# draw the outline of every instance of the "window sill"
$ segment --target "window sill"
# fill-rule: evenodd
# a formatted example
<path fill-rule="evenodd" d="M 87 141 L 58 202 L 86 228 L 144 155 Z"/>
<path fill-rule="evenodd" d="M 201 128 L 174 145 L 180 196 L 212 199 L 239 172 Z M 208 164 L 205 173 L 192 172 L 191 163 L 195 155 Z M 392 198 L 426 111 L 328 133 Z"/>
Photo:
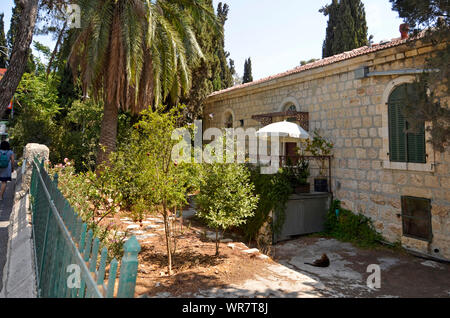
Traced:
<path fill-rule="evenodd" d="M 391 162 L 387 160 L 384 160 L 382 164 L 382 165 L 384 169 L 399 170 L 410 171 L 431 172 L 435 172 L 435 164 L 431 163 L 424 164 L 416 163 Z"/>

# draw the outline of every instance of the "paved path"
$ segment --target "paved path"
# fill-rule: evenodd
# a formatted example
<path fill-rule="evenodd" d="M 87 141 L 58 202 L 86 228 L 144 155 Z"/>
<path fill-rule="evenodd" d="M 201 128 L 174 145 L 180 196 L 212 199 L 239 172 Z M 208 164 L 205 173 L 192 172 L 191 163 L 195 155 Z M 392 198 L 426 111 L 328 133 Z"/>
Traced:
<path fill-rule="evenodd" d="M 6 261 L 6 257 L 8 240 L 8 229 L 10 217 L 12 210 L 14 198 L 15 178 L 12 182 L 8 182 L 7 188 L 4 195 L 4 200 L 0 204 L 0 292 L 3 287 L 3 272 Z"/>

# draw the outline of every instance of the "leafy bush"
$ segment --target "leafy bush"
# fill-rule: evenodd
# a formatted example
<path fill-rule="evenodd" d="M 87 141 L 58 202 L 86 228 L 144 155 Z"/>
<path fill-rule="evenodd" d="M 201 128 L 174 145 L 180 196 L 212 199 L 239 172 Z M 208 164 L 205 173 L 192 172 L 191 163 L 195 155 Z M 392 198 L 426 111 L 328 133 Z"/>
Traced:
<path fill-rule="evenodd" d="M 251 182 L 250 173 L 244 165 L 236 164 L 215 163 L 204 165 L 204 177 L 199 195 L 197 196 L 196 201 L 198 208 L 197 216 L 205 221 L 208 225 L 216 230 L 216 237 L 218 237 L 219 230 L 225 231 L 231 227 L 236 227 L 246 223 L 248 218 L 254 216 L 254 211 L 257 207 L 258 195 L 254 194 L 254 186 Z M 216 243 L 216 256 L 219 255 L 219 241 L 217 238 Z"/>
<path fill-rule="evenodd" d="M 38 76 L 31 74 L 25 73 L 16 91 L 15 98 L 15 116 L 10 129 L 10 133 L 11 145 L 15 150 L 17 157 L 22 156 L 24 146 L 29 143 L 38 143 L 47 145 L 50 149 L 50 154 L 54 155 L 54 151 L 56 144 L 58 144 L 61 133 L 61 129 L 56 125 L 55 118 L 60 110 L 57 101 L 57 93 L 52 76 L 48 79 L 44 76 Z"/>
<path fill-rule="evenodd" d="M 260 230 L 266 222 L 270 222 L 269 217 L 270 212 L 274 211 L 277 217 L 276 224 L 273 224 L 273 229 L 277 234 L 281 229 L 285 219 L 284 214 L 285 210 L 285 206 L 291 193 L 293 192 L 291 182 L 288 176 L 280 171 L 279 173 L 272 175 L 261 174 L 259 167 L 249 167 L 251 174 L 251 181 L 255 188 L 254 193 L 260 198 L 256 208 L 254 216 L 251 217 L 246 224 L 240 227 L 240 229 L 243 233 L 246 240 L 252 241 L 258 238 L 258 234 Z"/>
<path fill-rule="evenodd" d="M 330 209 L 327 215 L 327 219 L 325 225 L 326 229 L 325 233 L 337 239 L 354 243 L 359 246 L 364 247 L 372 246 L 378 244 L 384 238 L 376 230 L 374 227 L 371 219 L 361 214 L 355 214 L 348 210 L 342 208 L 340 200 L 335 200 L 331 205 Z"/>
<path fill-rule="evenodd" d="M 66 159 L 64 164 L 59 164 L 48 167 L 50 175 L 58 174 L 58 187 L 80 217 L 100 240 L 102 246 L 107 246 L 109 253 L 109 259 L 116 258 L 121 258 L 123 254 L 123 246 L 126 236 L 119 234 L 115 225 L 111 223 L 106 226 L 99 224 L 105 217 L 114 215 L 118 210 L 115 201 L 111 198 L 115 197 L 114 193 L 105 175 L 97 175 L 91 172 L 81 173 L 76 173 L 73 162 Z"/>
<path fill-rule="evenodd" d="M 281 169 L 280 173 L 289 181 L 293 191 L 298 186 L 307 184 L 308 178 L 310 175 L 309 165 L 309 161 L 302 158 L 294 165 L 288 157 L 287 166 Z"/>
<path fill-rule="evenodd" d="M 102 103 L 97 103 L 92 100 L 83 101 L 77 100 L 71 104 L 66 117 L 62 119 L 61 126 L 63 131 L 62 136 L 57 148 L 57 158 L 52 159 L 59 162 L 66 157 L 73 159 L 75 163 L 75 167 L 77 171 L 95 170 L 96 157 L 99 140 L 100 130 L 103 113 L 103 107 Z"/>

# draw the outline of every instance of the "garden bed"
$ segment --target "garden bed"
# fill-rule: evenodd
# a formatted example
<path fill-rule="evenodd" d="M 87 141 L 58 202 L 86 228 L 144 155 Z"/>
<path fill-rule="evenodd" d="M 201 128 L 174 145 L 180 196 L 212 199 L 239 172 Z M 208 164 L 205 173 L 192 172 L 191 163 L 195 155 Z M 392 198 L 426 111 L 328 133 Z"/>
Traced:
<path fill-rule="evenodd" d="M 128 218 L 126 213 L 120 212 L 113 218 L 106 218 L 101 222 L 107 224 L 114 222 L 118 230 L 125 232 L 128 228 L 127 236 L 136 235 L 142 248 L 139 254 L 139 265 L 136 292 L 136 296 L 161 297 L 179 297 L 193 295 L 203 290 L 228 286 L 241 283 L 254 277 L 255 273 L 266 267 L 267 263 L 274 263 L 271 259 L 266 256 L 247 246 L 234 234 L 229 238 L 224 239 L 220 244 L 220 255 L 216 258 L 215 253 L 216 248 L 215 242 L 212 238 L 212 231 L 205 226 L 194 217 L 184 221 L 184 226 L 178 237 L 176 253 L 173 257 L 173 276 L 167 276 L 167 255 L 163 219 L 159 216 L 149 216 L 141 222 L 133 222 Z M 181 226 L 178 219 L 175 226 Z"/>

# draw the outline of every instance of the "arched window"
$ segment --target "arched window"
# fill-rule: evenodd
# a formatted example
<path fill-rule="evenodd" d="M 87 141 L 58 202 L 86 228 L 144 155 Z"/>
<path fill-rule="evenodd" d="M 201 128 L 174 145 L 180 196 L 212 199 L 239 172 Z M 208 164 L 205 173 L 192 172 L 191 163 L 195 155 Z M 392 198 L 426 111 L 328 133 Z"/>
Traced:
<path fill-rule="evenodd" d="M 295 105 L 291 103 L 290 103 L 285 106 L 285 110 L 283 111 L 287 112 L 289 111 L 296 112 L 297 110 Z"/>
<path fill-rule="evenodd" d="M 420 129 L 418 133 L 414 133 L 406 132 L 408 128 L 408 123 L 402 113 L 402 108 L 405 104 L 407 102 L 408 96 L 413 96 L 415 93 L 412 84 L 404 84 L 395 88 L 389 97 L 388 106 L 389 130 L 389 154 L 391 163 L 392 162 L 426 163 L 425 123 Z"/>
<path fill-rule="evenodd" d="M 289 103 L 284 106 L 284 112 L 297 112 L 297 110 L 296 106 L 292 103 Z M 291 122 L 296 122 L 297 120 L 297 118 L 295 117 L 290 117 L 285 119 L 288 121 Z M 292 114 L 287 114 L 290 115 Z"/>

